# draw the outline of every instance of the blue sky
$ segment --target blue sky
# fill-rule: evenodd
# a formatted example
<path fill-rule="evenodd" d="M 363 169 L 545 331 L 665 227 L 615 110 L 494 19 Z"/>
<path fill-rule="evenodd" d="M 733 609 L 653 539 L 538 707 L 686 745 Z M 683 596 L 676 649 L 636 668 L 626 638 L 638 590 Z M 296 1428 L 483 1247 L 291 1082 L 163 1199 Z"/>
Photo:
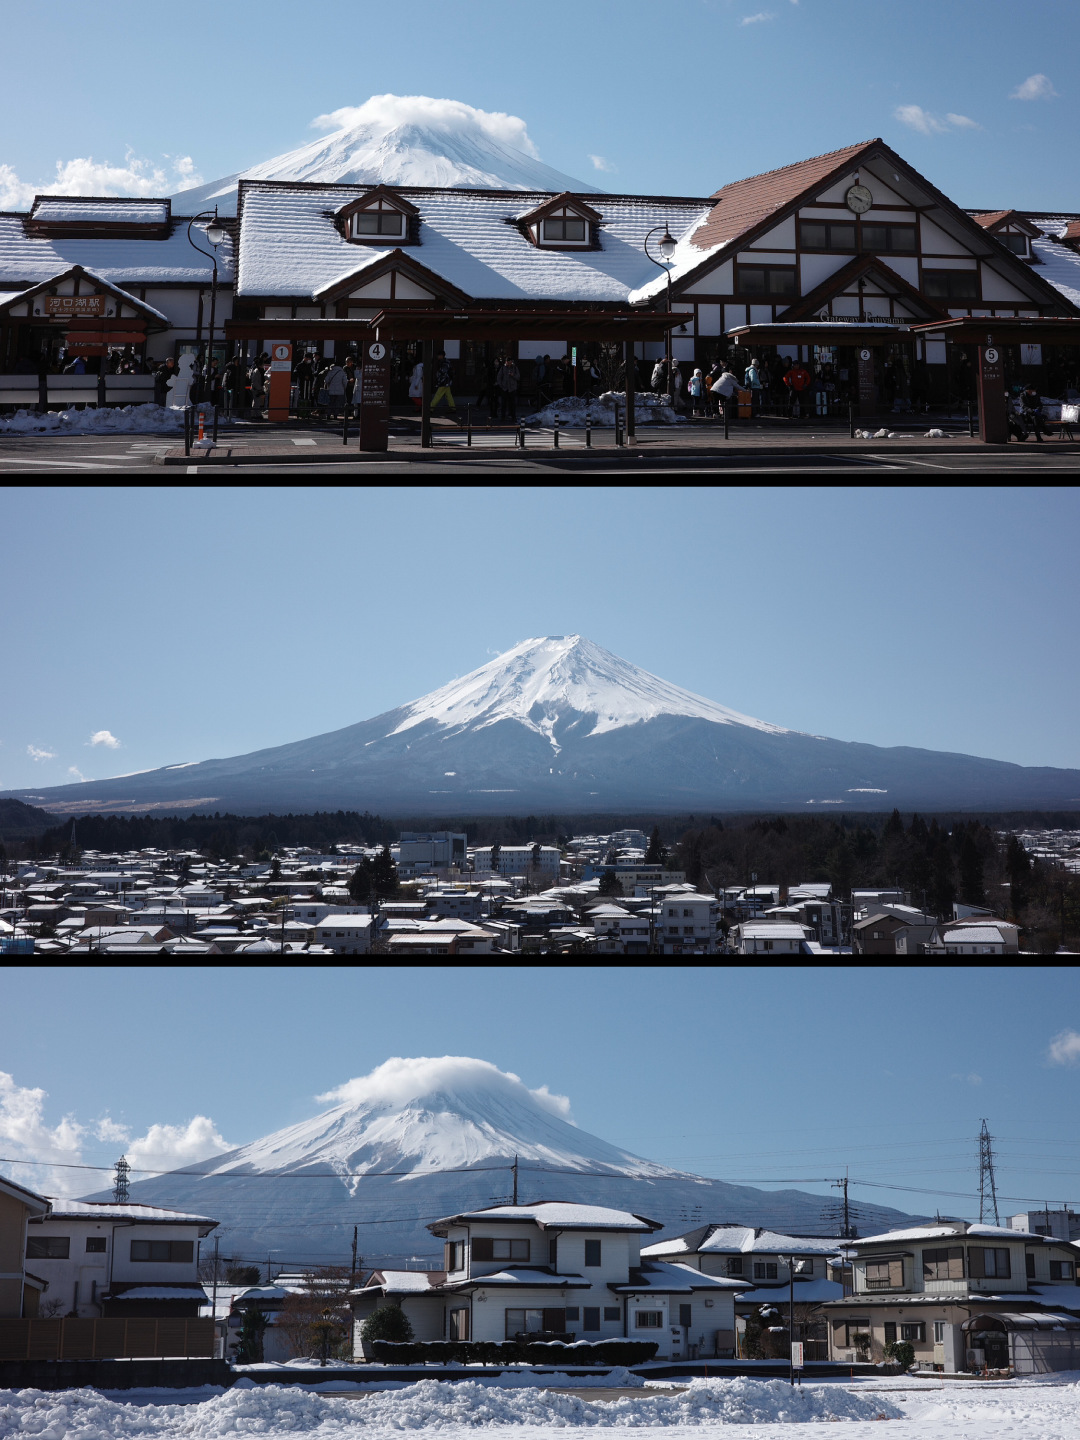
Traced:
<path fill-rule="evenodd" d="M 157 1145 L 185 1163 L 306 1118 L 322 1108 L 313 1098 L 395 1056 L 471 1054 L 569 1098 L 580 1127 L 639 1154 L 693 1172 L 738 1181 L 823 1181 L 850 1168 L 854 1199 L 888 1204 L 911 1213 L 977 1214 L 975 1138 L 984 1115 L 997 1139 L 1003 1212 L 1032 1207 L 1018 1201 L 1079 1202 L 1080 982 L 1071 968 L 990 969 L 980 977 L 949 968 L 777 970 L 672 967 L 625 969 L 530 967 L 491 969 L 278 968 L 253 976 L 237 969 L 9 968 L 0 975 L 0 1009 L 21 1019 L 4 1030 L 0 1075 L 0 1156 L 109 1165 L 157 1124 Z M 51 1172 L 34 1166 L 0 1166 L 7 1173 L 47 1189 Z M 221 1137 L 199 1154 L 199 1134 Z M 804 1183 L 797 1187 L 828 1194 L 828 1184 Z M 97 1187 L 99 1177 L 87 1173 L 83 1193 Z"/>
<path fill-rule="evenodd" d="M 705 194 L 732 180 L 880 134 L 960 205 L 1080 209 L 1073 165 L 1080 84 L 1072 58 L 1080 41 L 1080 8 L 1069 0 L 918 0 L 734 0 L 586 0 L 471 0 L 467 7 L 417 0 L 405 7 L 367 1 L 309 13 L 284 0 L 189 0 L 181 7 L 153 7 L 140 0 L 105 0 L 89 25 L 85 5 L 71 0 L 7 0 L 3 29 L 9 54 L 48 54 L 46 101 L 39 65 L 9 66 L 0 100 L 0 183 L 35 185 L 54 177 L 56 161 L 93 160 L 73 173 L 105 179 L 105 164 L 137 184 L 162 171 L 153 193 L 171 193 L 183 157 L 208 181 L 285 151 L 310 138 L 313 117 L 385 92 L 437 96 L 522 116 L 545 162 L 610 190 Z"/>
<path fill-rule="evenodd" d="M 529 636 L 579 633 L 665 679 L 752 716 L 838 739 L 956 751 L 1022 763 L 1080 767 L 1080 675 L 1076 663 L 1080 498 L 1075 489 L 1005 488 L 504 488 L 12 488 L 3 497 L 5 552 L 0 589 L 7 639 L 0 723 L 0 789 L 43 786 L 244 752 L 337 729 L 418 698 Z"/>

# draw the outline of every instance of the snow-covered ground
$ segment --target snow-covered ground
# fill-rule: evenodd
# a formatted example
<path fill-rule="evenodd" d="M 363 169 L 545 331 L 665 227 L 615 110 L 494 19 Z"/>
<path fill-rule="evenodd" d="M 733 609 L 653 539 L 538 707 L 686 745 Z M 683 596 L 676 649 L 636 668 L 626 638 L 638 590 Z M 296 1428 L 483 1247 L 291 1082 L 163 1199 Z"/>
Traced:
<path fill-rule="evenodd" d="M 164 407 L 148 403 L 125 407 L 105 408 L 88 407 L 80 410 L 51 411 L 42 413 L 19 410 L 13 415 L 0 417 L 0 433 L 65 435 L 71 434 L 164 433 L 174 433 L 183 429 L 183 409 L 179 407 Z"/>
<path fill-rule="evenodd" d="M 498 1430 L 503 1440 L 539 1440 L 550 1431 L 568 1440 L 605 1428 L 664 1428 L 672 1440 L 689 1440 L 704 1428 L 738 1424 L 740 1440 L 794 1440 L 805 1425 L 846 1423 L 845 1440 L 871 1440 L 885 1421 L 894 1440 L 1074 1440 L 1080 1431 L 1080 1377 L 1072 1374 L 1024 1382 L 993 1383 L 906 1380 L 808 1384 L 794 1390 L 781 1380 L 694 1380 L 683 1394 L 639 1395 L 602 1404 L 537 1388 L 428 1381 L 400 1389 L 354 1396 L 240 1382 L 226 1393 L 191 1392 L 0 1391 L 0 1440 L 169 1440 L 173 1437 L 220 1440 L 235 1436 L 309 1436 L 321 1440 L 349 1437 L 389 1440 L 403 1431 L 438 1431 L 443 1440 L 463 1440 L 478 1429 Z"/>

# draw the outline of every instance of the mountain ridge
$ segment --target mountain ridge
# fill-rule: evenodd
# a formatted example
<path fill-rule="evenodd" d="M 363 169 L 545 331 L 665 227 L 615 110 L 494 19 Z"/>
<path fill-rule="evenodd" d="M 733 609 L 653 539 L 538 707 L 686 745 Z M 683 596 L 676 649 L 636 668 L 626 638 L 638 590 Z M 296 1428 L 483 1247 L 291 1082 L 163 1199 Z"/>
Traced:
<path fill-rule="evenodd" d="M 397 815 L 487 813 L 736 810 L 843 806 L 853 810 L 893 809 L 1045 810 L 1080 805 L 1080 772 L 907 747 L 881 747 L 808 734 L 748 716 L 660 679 L 578 635 L 531 638 L 425 696 L 338 730 L 237 756 L 175 764 L 108 779 L 3 794 L 63 815 L 211 807 L 241 814 L 347 809 Z"/>

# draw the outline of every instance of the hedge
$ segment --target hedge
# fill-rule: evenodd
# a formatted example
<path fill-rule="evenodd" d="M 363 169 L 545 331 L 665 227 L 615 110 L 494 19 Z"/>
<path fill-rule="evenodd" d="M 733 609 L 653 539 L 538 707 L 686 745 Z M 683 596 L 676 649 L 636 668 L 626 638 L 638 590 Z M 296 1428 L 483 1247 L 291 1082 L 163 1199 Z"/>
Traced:
<path fill-rule="evenodd" d="M 625 1366 L 643 1363 L 655 1357 L 658 1347 L 656 1342 L 616 1339 L 596 1342 L 528 1341 L 441 1341 L 402 1343 L 376 1340 L 369 1342 L 374 1361 L 384 1364 L 413 1365 L 428 1363 L 453 1363 L 494 1365 L 520 1363 L 564 1367 L 587 1365 Z"/>

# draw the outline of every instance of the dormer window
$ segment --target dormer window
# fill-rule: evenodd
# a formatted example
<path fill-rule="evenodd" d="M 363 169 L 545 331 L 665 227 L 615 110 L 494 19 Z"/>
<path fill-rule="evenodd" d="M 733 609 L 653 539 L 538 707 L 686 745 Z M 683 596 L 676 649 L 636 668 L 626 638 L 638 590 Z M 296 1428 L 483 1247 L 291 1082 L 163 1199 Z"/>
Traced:
<path fill-rule="evenodd" d="M 405 217 L 399 211 L 383 210 L 357 212 L 352 218 L 352 232 L 354 236 L 361 237 L 376 236 L 403 237 Z"/>
<path fill-rule="evenodd" d="M 565 243 L 583 243 L 588 239 L 586 221 L 581 217 L 562 216 L 545 219 L 542 224 L 544 242 Z"/>
<path fill-rule="evenodd" d="M 1004 232 L 996 237 L 1010 250 L 1018 256 L 1027 259 L 1030 255 L 1030 242 L 1027 236 L 1019 233 Z"/>
<path fill-rule="evenodd" d="M 420 211 L 408 199 L 386 187 L 380 186 L 353 199 L 336 212 L 334 217 L 340 232 L 349 242 L 379 246 L 396 246 L 419 243 Z"/>

